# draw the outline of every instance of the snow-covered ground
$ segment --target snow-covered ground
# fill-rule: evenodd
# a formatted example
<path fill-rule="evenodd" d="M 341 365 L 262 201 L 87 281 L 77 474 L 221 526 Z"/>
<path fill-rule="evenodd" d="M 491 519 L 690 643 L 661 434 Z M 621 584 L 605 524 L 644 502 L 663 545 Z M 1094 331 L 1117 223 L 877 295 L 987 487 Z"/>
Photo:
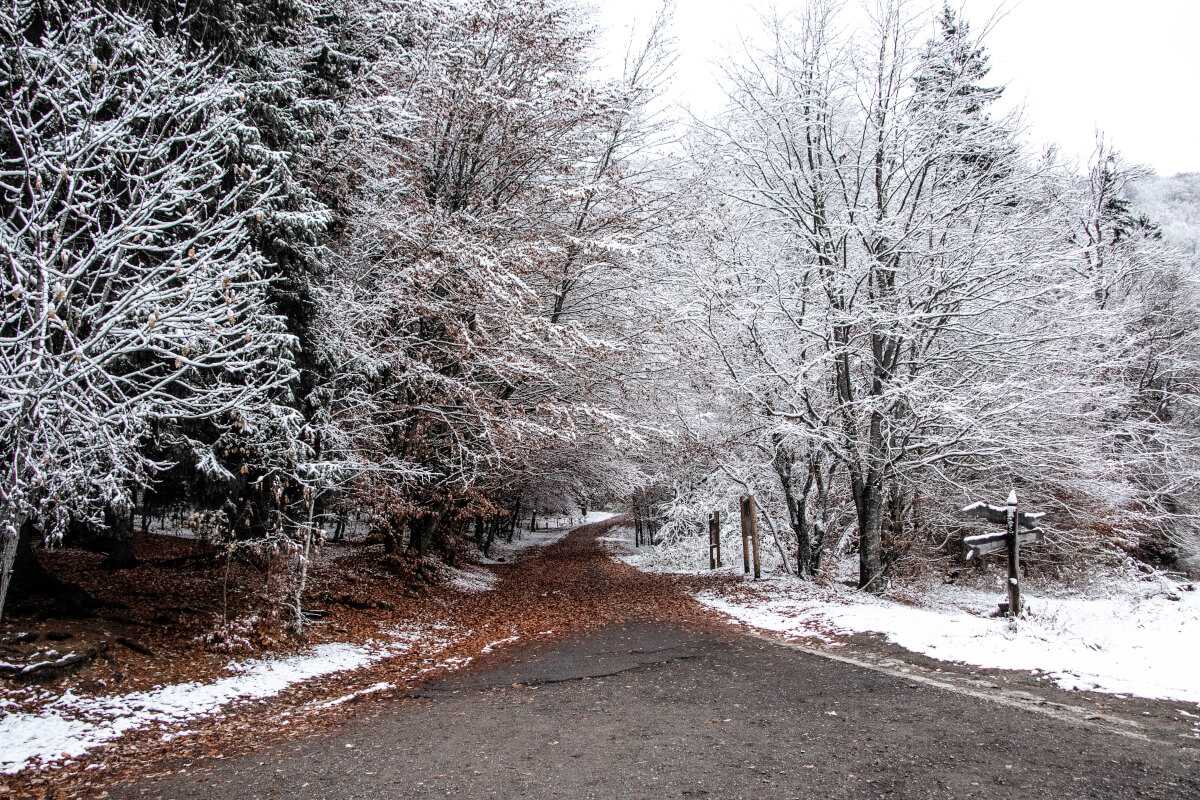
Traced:
<path fill-rule="evenodd" d="M 193 682 L 161 686 L 145 691 L 103 697 L 43 692 L 41 706 L 0 715 L 0 774 L 13 774 L 27 767 L 67 761 L 132 731 L 153 727 L 164 728 L 164 740 L 187 734 L 186 723 L 219 713 L 232 703 L 270 697 L 293 685 L 336 673 L 359 669 L 387 657 L 406 653 L 420 646 L 424 652 L 437 653 L 454 642 L 452 632 L 441 626 L 417 626 L 390 631 L 386 637 L 361 644 L 333 643 L 316 646 L 299 655 L 278 659 L 253 659 L 231 662 L 226 668 L 232 675 L 210 682 Z M 362 692 L 377 691 L 388 687 L 378 684 Z M 327 703 L 323 707 L 345 701 L 349 696 Z"/>
<path fill-rule="evenodd" d="M 1027 616 L 1015 623 L 991 616 L 1004 591 L 945 585 L 898 589 L 879 599 L 840 584 L 817 586 L 784 576 L 771 577 L 734 592 L 708 591 L 698 593 L 697 600 L 741 623 L 790 636 L 817 637 L 835 643 L 840 635 L 874 631 L 901 647 L 933 658 L 981 667 L 1033 671 L 1067 689 L 1081 689 L 1200 704 L 1200 591 L 1175 591 L 1164 580 L 1150 581 L 1133 571 L 1108 574 L 1072 594 L 1025 592 Z M 627 548 L 616 554 L 637 567 L 665 572 L 679 556 L 646 548 L 631 554 Z M 629 538 L 614 530 L 613 546 Z M 740 564 L 723 570 L 737 575 L 742 570 Z"/>
<path fill-rule="evenodd" d="M 920 605 L 911 605 L 847 590 L 813 590 L 792 579 L 778 578 L 763 582 L 763 598 L 724 597 L 712 592 L 698 594 L 699 601 L 753 627 L 799 636 L 875 631 L 904 648 L 938 659 L 985 667 L 1039 672 L 1065 689 L 1079 689 L 1200 703 L 1200 592 L 1185 592 L 1177 601 L 1117 591 L 1108 597 L 1027 597 L 1027 617 L 1013 625 L 1006 619 L 987 616 L 996 608 L 998 593 L 959 587 L 939 587 L 908 595 Z"/>
<path fill-rule="evenodd" d="M 496 587 L 500 579 L 495 573 L 483 567 L 468 565 L 460 568 L 444 568 L 447 575 L 449 584 L 460 591 L 471 593 L 490 591 Z"/>
<path fill-rule="evenodd" d="M 609 520 L 619 515 L 620 512 L 600 511 L 591 511 L 585 516 L 579 524 L 593 524 Z"/>

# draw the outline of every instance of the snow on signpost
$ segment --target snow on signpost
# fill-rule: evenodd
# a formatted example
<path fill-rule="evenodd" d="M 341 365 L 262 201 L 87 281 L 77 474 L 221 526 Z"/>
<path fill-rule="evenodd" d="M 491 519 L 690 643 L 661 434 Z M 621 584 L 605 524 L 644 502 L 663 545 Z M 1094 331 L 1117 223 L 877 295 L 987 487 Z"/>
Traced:
<path fill-rule="evenodd" d="M 1045 532 L 1034 523 L 1044 516 L 1044 512 L 1032 513 L 1019 511 L 1017 494 L 1014 488 L 1009 495 L 1005 506 L 994 506 L 980 501 L 964 508 L 963 513 L 1005 526 L 1004 532 L 965 537 L 963 544 L 966 560 L 1007 549 L 1008 556 L 1008 599 L 1007 608 L 1001 603 L 1001 610 L 1014 617 L 1022 611 L 1019 588 L 1019 551 L 1021 545 L 1044 542 Z"/>

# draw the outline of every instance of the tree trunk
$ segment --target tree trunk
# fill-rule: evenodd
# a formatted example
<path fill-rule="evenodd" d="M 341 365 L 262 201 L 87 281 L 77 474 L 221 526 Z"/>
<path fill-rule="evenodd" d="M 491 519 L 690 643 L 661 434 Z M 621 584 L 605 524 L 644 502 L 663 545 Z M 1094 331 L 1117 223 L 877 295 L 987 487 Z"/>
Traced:
<path fill-rule="evenodd" d="M 782 487 L 789 513 L 789 523 L 797 541 L 797 576 L 805 580 L 812 580 L 816 573 L 815 550 L 807 513 L 808 498 L 814 481 L 813 469 L 808 470 L 802 490 L 797 491 L 795 470 L 796 454 L 793 448 L 784 444 L 777 439 L 774 466 Z"/>
<path fill-rule="evenodd" d="M 836 463 L 832 463 L 828 471 L 824 469 L 821 456 L 819 452 L 813 461 L 813 472 L 817 493 L 816 499 L 817 507 L 817 518 L 812 525 L 813 535 L 813 549 L 812 566 L 814 574 L 818 573 L 820 569 L 826 537 L 829 527 L 831 511 L 830 506 L 830 488 Z"/>
<path fill-rule="evenodd" d="M 19 529 L 25 526 L 22 518 L 15 527 L 7 524 L 0 532 L 0 620 L 3 619 L 4 606 L 12 576 L 20 540 Z"/>
<path fill-rule="evenodd" d="M 873 475 L 862 485 L 861 496 L 861 509 L 859 517 L 860 551 L 860 565 L 859 588 L 874 593 L 882 593 L 886 587 L 883 576 L 881 533 L 883 514 L 883 500 L 882 481 Z"/>
<path fill-rule="evenodd" d="M 411 518 L 408 523 L 409 533 L 409 537 L 407 549 L 409 553 L 415 553 L 419 556 L 424 556 L 428 545 L 427 538 L 427 517 Z"/>
<path fill-rule="evenodd" d="M 105 509 L 105 521 L 109 551 L 109 555 L 100 566 L 105 569 L 128 569 L 136 566 L 138 562 L 133 552 L 133 514 L 131 508 L 124 506 L 110 506 Z"/>
<path fill-rule="evenodd" d="M 387 526 L 383 533 L 384 545 L 386 554 L 394 554 L 400 551 L 403 538 L 403 529 L 405 522 L 404 517 L 399 517 L 389 514 Z M 410 549 L 412 546 L 412 542 L 410 537 Z"/>
<path fill-rule="evenodd" d="M 510 544 L 513 539 L 518 523 L 520 517 L 522 502 L 522 496 L 518 494 L 510 518 L 507 524 L 507 540 Z"/>
<path fill-rule="evenodd" d="M 494 517 L 488 527 L 487 536 L 482 548 L 484 557 L 489 557 L 490 549 L 493 542 L 500 530 L 501 522 L 499 517 Z M 511 537 L 511 526 L 509 536 Z"/>
<path fill-rule="evenodd" d="M 142 535 L 149 535 L 149 523 L 151 514 L 150 509 L 150 497 L 151 493 L 149 489 L 142 490 L 141 510 L 142 522 Z"/>
<path fill-rule="evenodd" d="M 14 597 L 38 597 L 53 598 L 56 612 L 66 616 L 87 616 L 99 603 L 78 584 L 64 582 L 46 569 L 39 561 L 35 549 L 35 542 L 41 535 L 33 521 L 27 518 L 20 527 L 15 557 L 9 583 L 9 589 Z"/>
<path fill-rule="evenodd" d="M 417 520 L 414 526 L 410 526 L 413 532 L 412 536 L 415 541 L 415 548 L 419 557 L 425 556 L 432 541 L 432 536 L 441 520 L 445 510 L 439 509 Z M 413 545 L 410 541 L 410 550 Z"/>

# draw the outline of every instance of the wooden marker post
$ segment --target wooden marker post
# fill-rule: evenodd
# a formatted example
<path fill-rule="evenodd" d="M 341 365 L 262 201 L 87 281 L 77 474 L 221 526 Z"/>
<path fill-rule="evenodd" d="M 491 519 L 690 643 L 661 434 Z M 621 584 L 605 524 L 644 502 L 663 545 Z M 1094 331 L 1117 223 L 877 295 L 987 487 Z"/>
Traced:
<path fill-rule="evenodd" d="M 714 511 L 711 516 L 709 522 L 709 540 L 710 562 L 710 570 L 717 568 L 722 566 L 721 560 L 720 539 L 720 511 Z"/>
<path fill-rule="evenodd" d="M 756 506 L 754 496 L 748 496 L 749 514 L 751 529 L 751 538 L 753 559 L 754 577 L 757 581 L 761 576 L 759 539 Z"/>
<path fill-rule="evenodd" d="M 1005 506 L 994 506 L 981 502 L 965 507 L 962 513 L 984 519 L 994 524 L 1005 525 L 1004 533 L 986 534 L 964 538 L 964 552 L 966 560 L 993 552 L 1006 551 L 1008 559 L 1007 609 L 1003 603 L 1001 607 L 1009 616 L 1018 616 L 1022 610 L 1019 577 L 1019 557 L 1021 544 L 1035 544 L 1044 541 L 1045 532 L 1034 523 L 1044 516 L 1044 512 L 1032 513 L 1019 511 L 1017 495 L 1014 488 L 1010 493 Z"/>
<path fill-rule="evenodd" d="M 754 578 L 758 580 L 761 576 L 756 508 L 753 494 L 741 497 L 741 521 L 743 542 L 744 564 L 744 572 L 749 575 L 751 562 L 751 550 L 753 556 Z"/>
<path fill-rule="evenodd" d="M 1008 560 L 1008 577 L 1007 592 L 1009 603 L 1009 612 L 1011 616 L 1019 616 L 1021 612 L 1021 603 L 1019 581 L 1019 558 L 1020 542 L 1018 534 L 1018 499 L 1014 488 L 1007 499 L 1007 517 L 1006 524 Z"/>
<path fill-rule="evenodd" d="M 743 550 L 744 574 L 750 574 L 749 528 L 749 521 L 747 515 L 747 496 L 742 496 L 739 503 L 741 530 Z"/>

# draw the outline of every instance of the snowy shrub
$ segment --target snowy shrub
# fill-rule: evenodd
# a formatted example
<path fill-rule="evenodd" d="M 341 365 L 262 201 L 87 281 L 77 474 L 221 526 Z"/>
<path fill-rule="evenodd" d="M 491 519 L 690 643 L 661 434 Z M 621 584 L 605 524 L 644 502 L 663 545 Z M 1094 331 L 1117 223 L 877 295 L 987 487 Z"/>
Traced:
<path fill-rule="evenodd" d="M 194 641 L 211 651 L 228 653 L 256 651 L 261 644 L 263 639 L 260 629 L 263 621 L 257 613 L 238 617 L 196 637 Z"/>

